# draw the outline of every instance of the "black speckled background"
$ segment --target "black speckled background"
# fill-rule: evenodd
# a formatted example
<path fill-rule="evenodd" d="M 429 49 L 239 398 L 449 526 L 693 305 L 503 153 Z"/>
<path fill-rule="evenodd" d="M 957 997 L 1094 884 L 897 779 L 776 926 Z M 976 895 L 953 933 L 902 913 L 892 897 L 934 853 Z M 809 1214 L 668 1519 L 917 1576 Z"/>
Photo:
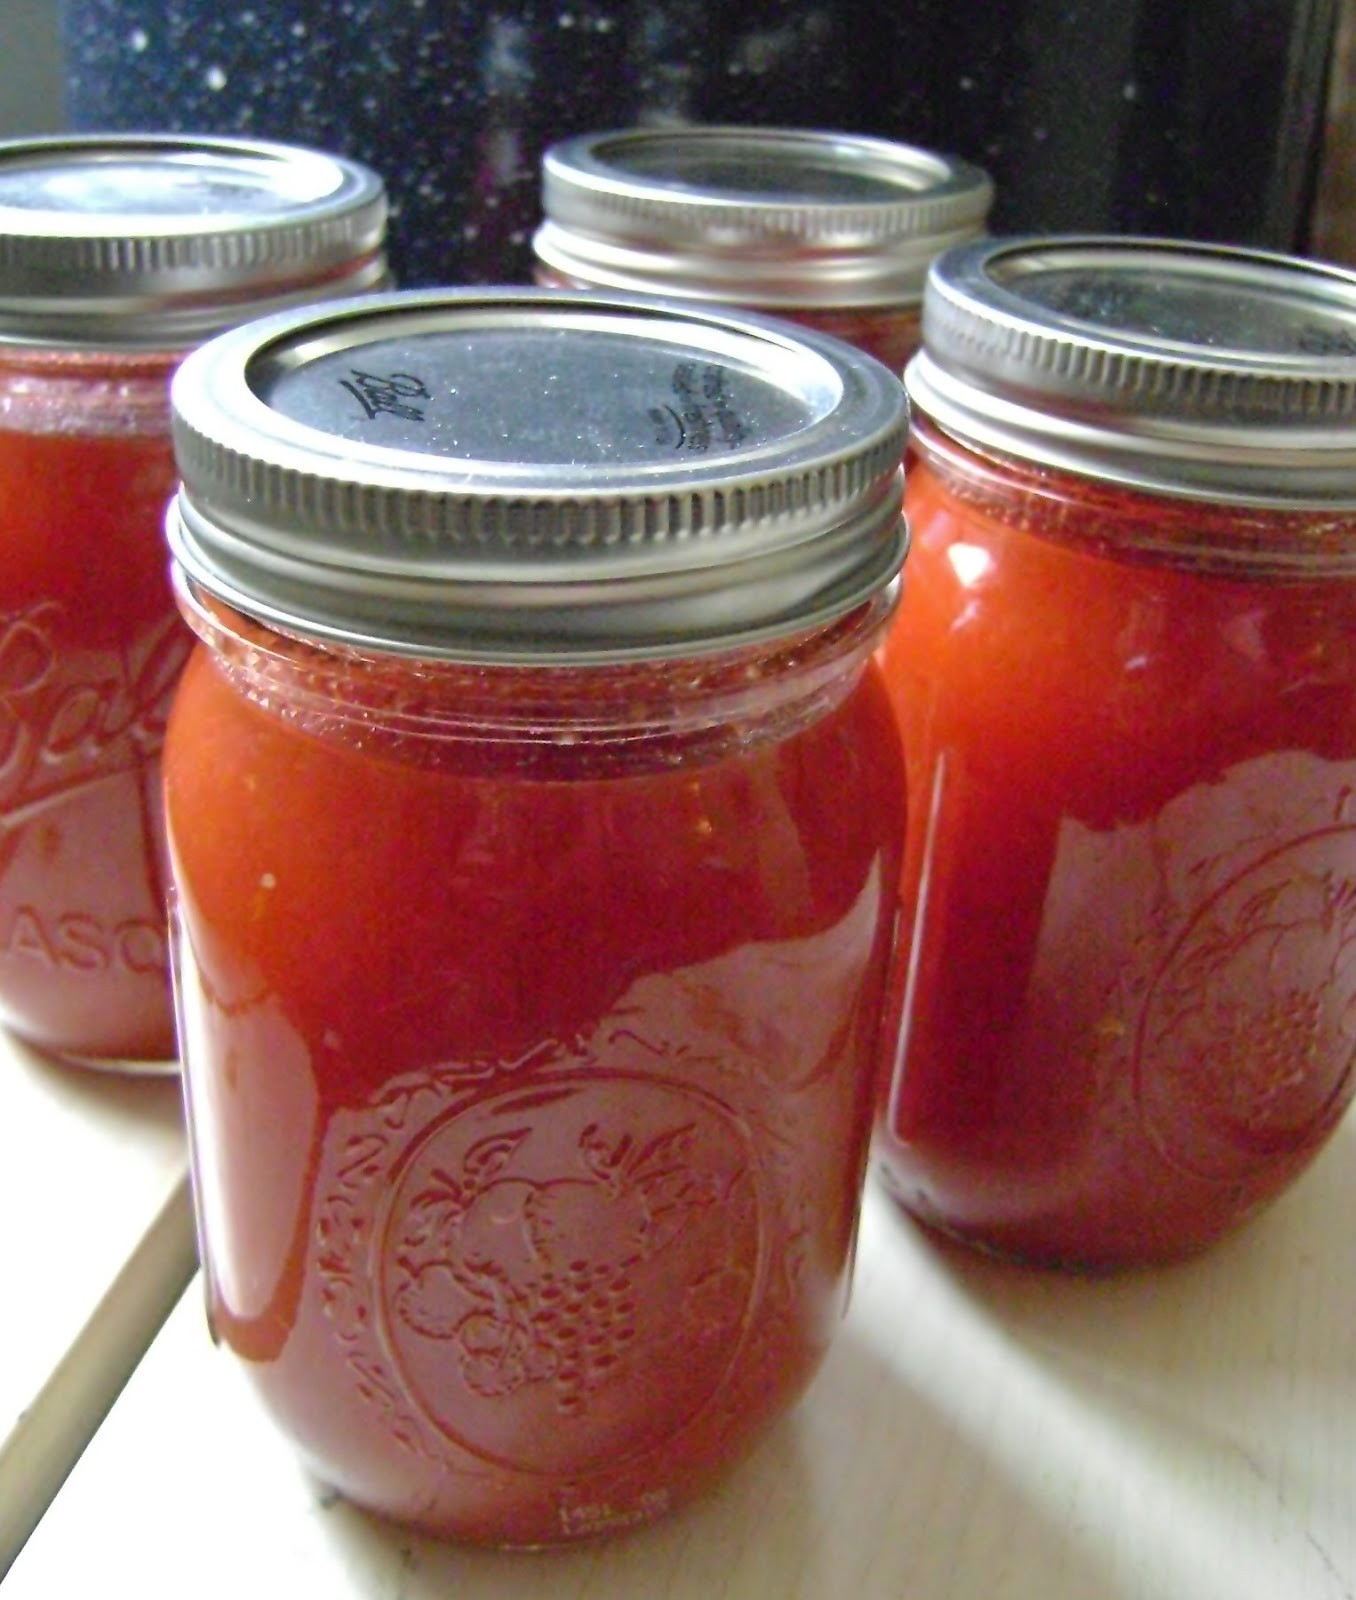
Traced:
<path fill-rule="evenodd" d="M 63 0 L 68 112 L 74 128 L 247 132 L 323 145 L 363 158 L 384 174 L 395 202 L 392 257 L 403 283 L 516 281 L 530 276 L 529 238 L 538 218 L 538 162 L 544 145 L 569 132 L 661 121 L 780 123 L 875 132 L 958 153 L 989 168 L 997 183 L 995 230 L 1148 232 L 1302 249 L 1305 244 L 1337 0 L 824 0 L 737 4 L 737 0 L 499 0 L 252 0 Z"/>

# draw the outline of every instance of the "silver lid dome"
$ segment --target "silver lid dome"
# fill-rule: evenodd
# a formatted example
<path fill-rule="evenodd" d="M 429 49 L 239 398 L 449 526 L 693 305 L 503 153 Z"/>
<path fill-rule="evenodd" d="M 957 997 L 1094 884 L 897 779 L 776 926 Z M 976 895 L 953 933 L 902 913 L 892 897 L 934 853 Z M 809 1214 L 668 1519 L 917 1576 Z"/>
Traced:
<path fill-rule="evenodd" d="M 217 338 L 185 360 L 173 382 L 174 432 L 183 485 L 168 522 L 172 550 L 189 577 L 222 600 L 288 631 L 390 650 L 507 661 L 593 660 L 686 653 L 788 634 L 839 617 L 894 580 L 905 552 L 900 506 L 907 408 L 901 383 L 885 366 L 840 342 L 755 316 L 698 311 L 647 298 L 526 289 L 400 291 L 268 318 Z"/>

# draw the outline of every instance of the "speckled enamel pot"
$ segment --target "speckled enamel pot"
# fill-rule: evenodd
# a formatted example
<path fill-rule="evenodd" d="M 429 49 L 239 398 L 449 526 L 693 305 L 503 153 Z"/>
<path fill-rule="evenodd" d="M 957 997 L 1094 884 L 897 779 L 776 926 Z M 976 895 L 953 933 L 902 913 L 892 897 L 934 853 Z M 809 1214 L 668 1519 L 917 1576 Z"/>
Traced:
<path fill-rule="evenodd" d="M 402 283 L 528 282 L 542 151 L 572 134 L 644 124 L 741 123 L 871 133 L 953 153 L 989 171 L 997 189 L 991 227 L 999 232 L 1105 231 L 1213 239 L 1283 250 L 1303 248 L 1337 0 L 1276 0 L 1240 19 L 1236 0 L 1201 0 L 1188 7 L 1119 0 L 1088 7 L 1047 0 L 1000 6 L 986 0 L 748 0 L 498 0 L 95 0 L 64 0 L 68 114 L 76 128 L 241 133 L 319 145 L 363 160 L 383 174 L 393 200 L 392 263 Z"/>
<path fill-rule="evenodd" d="M 893 122 L 895 66 L 885 52 L 859 50 L 862 23 L 858 8 L 812 0 L 730 7 L 719 0 L 561 0 L 556 4 L 483 6 L 478 0 L 335 0 L 335 4 L 269 4 L 262 0 L 76 0 L 65 8 L 70 115 L 77 126 L 94 129 L 173 128 L 301 139 L 364 159 L 383 174 L 393 199 L 392 262 L 402 283 L 528 281 L 531 234 L 539 219 L 540 154 L 555 138 L 603 126 L 715 120 L 829 127 L 865 131 Z"/>

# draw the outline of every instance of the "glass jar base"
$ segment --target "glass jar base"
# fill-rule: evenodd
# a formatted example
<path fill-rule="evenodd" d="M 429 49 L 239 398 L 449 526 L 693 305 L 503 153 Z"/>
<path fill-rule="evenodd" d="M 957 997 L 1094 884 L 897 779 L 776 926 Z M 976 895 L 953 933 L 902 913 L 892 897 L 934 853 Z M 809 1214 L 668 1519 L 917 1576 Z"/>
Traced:
<path fill-rule="evenodd" d="M 177 1077 L 180 1070 L 178 1056 L 123 1056 L 111 1053 L 64 1050 L 26 1036 L 20 1029 L 10 1024 L 0 1024 L 0 1031 L 22 1049 L 59 1067 L 71 1067 L 95 1073 L 118 1076 Z"/>
<path fill-rule="evenodd" d="M 180 1064 L 177 1057 L 165 1059 L 139 1059 L 53 1053 L 56 1059 L 95 1073 L 147 1077 L 177 1077 L 180 1072 Z"/>
<path fill-rule="evenodd" d="M 564 1555 L 581 1547 L 592 1548 L 640 1533 L 676 1515 L 701 1496 L 701 1489 L 674 1495 L 667 1489 L 653 1489 L 641 1494 L 634 1503 L 593 1506 L 556 1506 L 554 1523 L 545 1507 L 542 1519 L 523 1517 L 519 1530 L 496 1529 L 485 1521 L 453 1516 L 406 1515 L 366 1500 L 359 1493 L 349 1493 L 323 1474 L 313 1475 L 318 1503 L 327 1510 L 341 1504 L 398 1535 L 412 1534 L 467 1549 L 529 1555 Z M 724 1478 L 733 1469 L 727 1466 L 717 1474 Z"/>
<path fill-rule="evenodd" d="M 1171 1242 L 1147 1241 L 1138 1247 L 1122 1241 L 1099 1244 L 1092 1240 L 1081 1245 L 1059 1240 L 1053 1228 L 1043 1231 L 1041 1223 L 1021 1223 L 1008 1226 L 958 1223 L 939 1216 L 917 1197 L 907 1194 L 885 1167 L 877 1164 L 874 1175 L 882 1191 L 908 1221 L 939 1242 L 1006 1265 L 1089 1278 L 1102 1278 L 1164 1268 L 1195 1259 L 1243 1228 L 1255 1213 L 1251 1210 L 1241 1213 L 1226 1225 L 1198 1237 Z"/>

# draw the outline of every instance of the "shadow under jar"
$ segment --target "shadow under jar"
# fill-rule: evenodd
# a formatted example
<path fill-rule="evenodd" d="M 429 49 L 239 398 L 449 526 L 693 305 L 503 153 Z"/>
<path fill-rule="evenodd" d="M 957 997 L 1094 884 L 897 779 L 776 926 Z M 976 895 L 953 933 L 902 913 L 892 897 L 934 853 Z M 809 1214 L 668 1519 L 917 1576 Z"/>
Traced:
<path fill-rule="evenodd" d="M 920 309 L 927 269 L 936 255 L 982 232 L 994 189 L 986 173 L 964 161 L 887 139 L 813 129 L 706 126 L 631 129 L 577 136 L 548 147 L 542 159 L 542 223 L 533 237 L 537 281 L 545 284 L 658 293 L 697 304 L 726 304 L 782 316 L 856 344 L 899 372 L 918 346 Z"/>
<path fill-rule="evenodd" d="M 191 643 L 167 579 L 162 524 L 176 480 L 169 426 L 169 376 L 184 349 L 248 316 L 294 302 L 352 292 L 383 281 L 384 194 L 374 173 L 318 152 L 260 142 L 141 136 L 88 136 L 0 142 L 0 587 L 0 1019 L 30 1042 L 64 1055 L 108 1066 L 169 1066 L 176 1052 L 166 946 L 159 754 L 172 690 Z"/>
<path fill-rule="evenodd" d="M 173 388 L 183 489 L 169 522 L 184 610 L 200 639 L 178 691 L 164 755 L 187 1097 L 211 1323 L 315 1471 L 360 1504 L 444 1535 L 497 1544 L 549 1544 L 620 1530 L 663 1513 L 738 1455 L 809 1381 L 845 1305 L 894 931 L 904 806 L 902 752 L 874 650 L 894 603 L 902 557 L 903 387 L 879 363 L 811 334 L 656 302 L 527 290 L 414 292 L 267 322 L 217 341 L 184 364 Z"/>
<path fill-rule="evenodd" d="M 1162 1260 L 1203 1248 L 1286 1188 L 1317 1152 L 1349 1104 L 1356 1046 L 1356 275 L 1288 258 L 1164 241 L 1056 239 L 996 241 L 944 256 L 927 287 L 923 350 L 906 372 L 914 419 L 907 503 L 914 538 L 909 589 L 883 654 L 907 749 L 911 809 L 902 892 L 911 929 L 899 1051 L 882 1109 L 877 1150 L 885 1182 L 916 1216 L 978 1245 L 1038 1261 L 1099 1268 Z"/>

